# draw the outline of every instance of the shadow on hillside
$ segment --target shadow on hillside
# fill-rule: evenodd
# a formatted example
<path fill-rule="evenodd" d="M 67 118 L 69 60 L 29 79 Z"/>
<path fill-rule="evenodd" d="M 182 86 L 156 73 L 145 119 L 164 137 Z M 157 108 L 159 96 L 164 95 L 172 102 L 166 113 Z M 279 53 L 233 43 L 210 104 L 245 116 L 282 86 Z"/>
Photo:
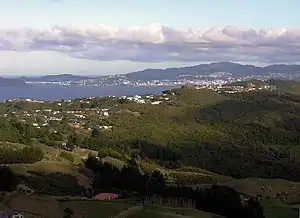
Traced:
<path fill-rule="evenodd" d="M 59 173 L 49 173 L 49 174 L 37 172 L 29 171 L 29 175 L 18 175 L 19 179 L 23 182 L 30 188 L 35 190 L 35 193 L 41 194 L 61 196 L 66 196 L 64 195 L 73 196 L 77 196 L 81 194 L 84 189 L 84 188 L 79 185 L 78 182 L 78 178 L 75 176 L 69 174 Z"/>

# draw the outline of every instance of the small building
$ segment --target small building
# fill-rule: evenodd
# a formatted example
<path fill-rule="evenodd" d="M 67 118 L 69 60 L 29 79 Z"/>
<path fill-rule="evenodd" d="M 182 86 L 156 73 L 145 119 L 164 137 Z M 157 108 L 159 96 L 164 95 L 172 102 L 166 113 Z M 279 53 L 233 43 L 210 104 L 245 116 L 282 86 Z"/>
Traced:
<path fill-rule="evenodd" d="M 150 104 L 155 105 L 161 104 L 162 101 L 155 101 Z"/>
<path fill-rule="evenodd" d="M 97 194 L 95 197 L 94 195 L 94 199 L 99 200 L 107 200 L 116 199 L 120 196 L 118 194 L 112 193 L 101 193 Z"/>

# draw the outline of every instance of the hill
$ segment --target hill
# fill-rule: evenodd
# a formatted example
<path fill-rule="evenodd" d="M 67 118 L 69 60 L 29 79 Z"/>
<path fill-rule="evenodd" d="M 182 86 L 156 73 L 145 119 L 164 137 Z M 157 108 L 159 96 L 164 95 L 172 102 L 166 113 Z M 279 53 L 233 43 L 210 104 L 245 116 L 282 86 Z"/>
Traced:
<path fill-rule="evenodd" d="M 1 105 L 0 110 L 5 111 L 13 111 L 19 119 L 25 119 L 38 127 L 30 126 L 19 126 L 15 118 L 8 123 L 4 119 L 0 134 L 3 141 L 27 143 L 32 137 L 45 144 L 53 146 L 68 142 L 87 148 L 97 150 L 105 150 L 105 153 L 119 159 L 127 160 L 132 154 L 136 153 L 162 166 L 169 168 L 188 166 L 196 167 L 236 178 L 255 177 L 261 177 L 270 179 L 279 178 L 295 181 L 299 181 L 297 174 L 299 170 L 297 166 L 299 161 L 297 155 L 300 151 L 298 147 L 299 123 L 299 110 L 300 100 L 298 96 L 282 91 L 261 91 L 234 93 L 219 93 L 211 90 L 183 87 L 183 88 L 168 90 L 161 95 L 143 96 L 139 98 L 150 103 L 141 104 L 134 101 L 114 97 L 87 99 L 79 99 L 69 102 L 38 103 L 8 102 Z M 52 121 L 50 126 L 45 117 L 54 117 L 53 112 L 60 121 Z M 281 85 L 278 80 L 276 85 L 286 89 L 291 86 Z M 104 115 L 103 109 L 108 111 L 108 116 Z M 27 131 L 28 136 L 23 133 L 23 128 Z M 156 106 L 150 102 L 160 102 Z M 37 121 L 32 121 L 31 116 Z M 27 114 L 32 114 L 28 118 Z M 284 84 L 289 82 L 280 82 Z"/>
<path fill-rule="evenodd" d="M 228 95 L 223 95 L 207 91 L 190 89 L 180 89 L 173 92 L 169 97 L 174 99 L 171 104 L 154 106 L 124 104 L 119 107 L 142 114 L 141 116 L 132 116 L 122 113 L 113 114 L 108 119 L 115 127 L 110 131 L 103 133 L 111 139 L 106 143 L 113 144 L 127 144 L 131 147 L 139 147 L 141 153 L 147 157 L 154 159 L 163 165 L 175 162 L 202 168 L 215 172 L 236 177 L 251 177 L 282 178 L 295 181 L 300 180 L 296 175 L 292 176 L 292 172 L 298 171 L 297 161 L 293 156 L 300 151 L 297 145 L 298 141 L 299 97 L 288 94 L 281 94 L 273 92 L 253 92 Z M 289 172 L 285 169 L 294 169 Z"/>
<path fill-rule="evenodd" d="M 283 203 L 299 203 L 300 159 L 299 137 L 300 125 L 300 99 L 296 92 L 289 91 L 297 82 L 276 80 L 266 81 L 253 80 L 249 82 L 259 86 L 273 85 L 278 88 L 274 90 L 256 90 L 246 92 L 226 93 L 189 86 L 176 89 L 167 90 L 160 95 L 133 96 L 124 98 L 112 97 L 77 99 L 68 101 L 48 102 L 43 103 L 15 101 L 1 103 L 0 138 L 4 148 L 0 150 L 0 156 L 17 175 L 23 184 L 40 194 L 71 196 L 80 196 L 92 182 L 95 193 L 97 185 L 106 191 L 116 190 L 111 184 L 120 185 L 118 176 L 135 170 L 147 172 L 159 171 L 169 187 L 181 186 L 194 188 L 220 184 L 231 187 L 240 192 L 264 201 L 279 201 Z M 110 163 L 115 166 L 105 165 L 101 166 L 114 172 L 107 175 L 102 172 L 93 172 L 87 169 L 83 160 L 96 155 L 101 161 Z M 41 153 L 35 148 L 39 148 L 44 152 L 41 160 Z M 233 85 L 249 85 L 245 83 Z M 126 184 L 123 179 L 121 185 Z"/>
<path fill-rule="evenodd" d="M 300 82 L 296 81 L 288 80 L 270 80 L 269 79 L 268 84 L 277 86 L 280 92 L 288 93 L 294 95 L 299 95 L 300 93 Z"/>
<path fill-rule="evenodd" d="M 254 88 L 258 90 L 263 88 L 266 87 L 270 87 L 271 90 L 275 90 L 281 93 L 286 93 L 295 95 L 299 95 L 300 91 L 300 83 L 299 81 L 289 80 L 283 80 L 273 79 L 267 80 L 249 79 L 251 80 L 238 81 L 231 83 L 225 85 L 229 87 L 240 86 L 246 88 L 246 87 L 250 87 Z"/>
<path fill-rule="evenodd" d="M 32 163 L 15 163 L 7 164 L 8 167 L 11 168 L 22 184 L 31 189 L 36 193 L 52 195 L 80 195 L 83 189 L 87 189 L 91 187 L 91 182 L 94 175 L 91 171 L 85 168 L 83 161 L 84 156 L 79 155 L 87 149 L 77 149 L 73 152 L 69 152 L 62 149 L 53 148 L 42 145 L 38 145 L 37 148 L 41 148 L 44 155 L 43 159 Z M 20 144 L 9 144 L 9 148 L 13 146 L 18 149 L 22 146 L 27 146 Z"/>
<path fill-rule="evenodd" d="M 251 78 L 256 79 L 290 79 L 299 80 L 300 65 L 272 65 L 264 67 L 227 62 L 215 62 L 217 63 L 203 64 L 187 67 L 158 69 L 147 69 L 131 73 L 101 76 L 96 77 L 82 76 L 78 76 L 70 74 L 53 75 L 49 75 L 38 77 L 21 77 L 20 80 L 34 83 L 47 82 L 66 82 L 69 84 L 91 85 L 104 86 L 126 86 L 145 85 L 145 82 L 151 82 L 152 85 L 162 83 L 166 85 L 172 85 L 197 82 L 205 83 L 220 80 L 228 81 L 239 80 L 243 80 Z"/>
<path fill-rule="evenodd" d="M 235 63 L 227 62 L 216 62 L 218 63 L 204 64 L 188 67 L 175 68 L 157 69 L 148 69 L 127 74 L 126 73 L 126 77 L 130 80 L 136 81 L 139 80 L 143 81 L 154 80 L 170 80 L 175 79 L 180 77 L 193 76 L 210 75 L 214 73 L 225 73 L 224 76 L 227 77 L 234 77 L 234 78 L 254 76 L 265 76 L 273 74 L 273 76 L 280 76 L 276 74 L 281 74 L 298 75 L 300 71 L 300 65 L 273 65 L 262 67 L 251 65 L 244 65 Z"/>

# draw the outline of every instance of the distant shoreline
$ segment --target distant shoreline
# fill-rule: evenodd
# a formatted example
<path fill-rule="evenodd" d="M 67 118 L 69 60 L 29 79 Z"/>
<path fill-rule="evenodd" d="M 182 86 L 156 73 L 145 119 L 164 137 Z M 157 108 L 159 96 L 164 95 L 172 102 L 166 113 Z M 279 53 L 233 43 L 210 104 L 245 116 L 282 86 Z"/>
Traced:
<path fill-rule="evenodd" d="M 77 98 L 99 97 L 108 96 L 114 96 L 133 95 L 154 94 L 158 94 L 167 89 L 172 88 L 176 86 L 110 86 L 87 86 L 73 85 L 69 85 L 37 84 L 33 84 L 27 87 L 0 87 L 0 101 L 12 100 L 17 99 L 28 99 L 42 101 L 50 101 L 69 100 Z"/>

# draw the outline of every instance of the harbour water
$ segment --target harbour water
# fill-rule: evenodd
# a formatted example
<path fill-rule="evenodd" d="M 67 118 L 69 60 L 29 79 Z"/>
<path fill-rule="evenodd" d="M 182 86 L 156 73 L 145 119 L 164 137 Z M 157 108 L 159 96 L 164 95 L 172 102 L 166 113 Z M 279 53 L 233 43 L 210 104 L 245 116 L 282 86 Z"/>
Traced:
<path fill-rule="evenodd" d="M 64 100 L 70 99 L 87 97 L 110 96 L 136 95 L 151 94 L 156 94 L 160 93 L 165 90 L 172 88 L 172 87 L 155 86 L 141 87 L 130 87 L 124 86 L 108 87 L 86 86 L 66 86 L 56 85 L 41 84 L 37 85 L 34 85 L 30 87 L 23 88 L 7 87 L 0 87 L 0 101 L 21 98 L 28 98 L 36 100 L 40 100 L 49 101 L 65 99 Z"/>

